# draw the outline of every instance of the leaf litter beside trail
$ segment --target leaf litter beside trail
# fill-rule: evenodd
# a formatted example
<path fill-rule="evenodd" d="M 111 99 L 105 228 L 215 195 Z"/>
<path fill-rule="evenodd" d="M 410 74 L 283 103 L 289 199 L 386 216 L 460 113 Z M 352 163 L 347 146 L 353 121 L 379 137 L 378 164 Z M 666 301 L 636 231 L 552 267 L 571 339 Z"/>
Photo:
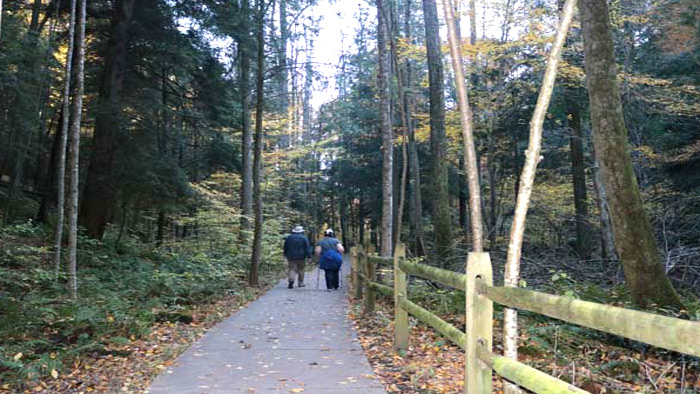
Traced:
<path fill-rule="evenodd" d="M 110 394 L 122 393 L 143 394 L 152 380 L 174 362 L 176 358 L 217 323 L 239 310 L 262 295 L 277 281 L 275 280 L 260 288 L 248 288 L 241 282 L 242 292 L 226 297 L 217 302 L 200 306 L 193 310 L 191 323 L 175 322 L 162 322 L 153 326 L 150 333 L 142 338 L 131 337 L 126 344 L 111 344 L 102 351 L 74 360 L 67 374 L 58 374 L 56 378 L 39 381 L 36 385 L 21 393 L 46 394 L 85 394 L 89 393 Z M 3 385 L 0 389 L 0 394 L 19 394 L 15 391 Z"/>
<path fill-rule="evenodd" d="M 590 336 L 591 331 L 549 322 L 542 322 L 521 317 L 520 361 L 561 379 L 574 384 L 594 394 L 637 393 L 700 394 L 700 359 L 642 346 L 643 352 L 636 350 L 612 344 L 602 336 Z M 361 302 L 354 300 L 348 315 L 353 322 L 361 342 L 374 371 L 389 393 L 424 394 L 462 394 L 464 389 L 464 354 L 462 350 L 411 317 L 410 345 L 405 354 L 399 355 L 393 349 L 393 305 L 382 299 L 377 302 L 375 315 L 368 317 L 362 314 Z M 501 353 L 501 321 L 494 320 L 494 353 Z M 456 326 L 464 328 L 463 317 L 453 316 L 446 319 Z M 502 394 L 500 379 L 493 377 L 493 393 Z M 542 343 L 545 335 L 552 343 Z"/>

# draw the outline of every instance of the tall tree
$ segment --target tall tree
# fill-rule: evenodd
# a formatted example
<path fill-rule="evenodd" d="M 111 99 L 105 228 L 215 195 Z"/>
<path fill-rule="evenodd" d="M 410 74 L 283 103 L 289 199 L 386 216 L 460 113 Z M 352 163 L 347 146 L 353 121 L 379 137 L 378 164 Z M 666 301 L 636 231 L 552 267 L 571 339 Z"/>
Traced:
<path fill-rule="evenodd" d="M 252 92 L 250 86 L 250 75 L 252 51 L 250 16 L 251 15 L 250 0 L 241 0 L 238 25 L 239 69 L 238 81 L 241 104 L 242 143 L 241 200 L 242 215 L 241 220 L 241 240 L 246 240 L 247 232 L 250 228 L 250 218 L 253 212 L 253 193 L 252 189 L 253 167 L 253 134 L 251 122 L 251 102 Z"/>
<path fill-rule="evenodd" d="M 75 40 L 75 28 L 77 0 L 71 0 L 70 9 L 68 40 L 68 45 L 65 70 L 64 75 L 64 82 L 62 110 L 64 120 L 61 125 L 62 129 L 60 133 L 56 138 L 60 138 L 58 151 L 56 176 L 57 194 L 57 215 L 54 232 L 54 246 L 53 263 L 56 273 L 59 273 L 61 262 L 61 251 L 63 235 L 65 205 L 66 151 L 69 128 L 70 96 L 73 56 Z"/>
<path fill-rule="evenodd" d="M 413 81 L 413 66 L 411 58 L 406 59 L 404 76 L 406 88 L 403 97 L 405 110 L 407 114 L 408 151 L 409 169 L 410 215 L 411 225 L 415 233 L 415 254 L 421 256 L 425 254 L 425 239 L 423 227 L 423 219 L 420 166 L 417 146 L 415 138 L 415 129 L 413 120 L 411 115 L 413 110 L 413 98 L 411 94 Z M 409 45 L 413 44 L 412 27 L 412 0 L 406 0 L 404 3 L 404 38 Z"/>
<path fill-rule="evenodd" d="M 280 100 L 280 113 L 288 115 L 289 100 L 288 77 L 289 72 L 287 62 L 287 47 L 289 39 L 289 29 L 287 21 L 287 0 L 279 0 L 279 38 L 277 52 L 277 67 L 279 68 L 277 72 L 278 80 L 278 85 Z M 291 118 L 286 120 L 291 123 Z"/>
<path fill-rule="evenodd" d="M 520 273 L 520 263 L 527 213 L 538 163 L 543 159 L 540 155 L 544 121 L 549 105 L 557 74 L 558 64 L 573 17 L 576 4 L 576 0 L 567 0 L 563 8 L 554 43 L 550 51 L 544 77 L 530 125 L 529 143 L 520 179 L 520 183 L 511 230 L 504 276 L 504 285 L 508 287 L 517 287 Z M 504 312 L 504 355 L 509 358 L 517 360 L 519 336 L 518 332 L 517 309 L 506 308 Z M 504 381 L 505 393 L 518 393 L 519 389 L 512 383 Z"/>
<path fill-rule="evenodd" d="M 259 267 L 261 262 L 262 256 L 263 218 L 263 204 L 261 186 L 262 182 L 263 160 L 262 154 L 263 144 L 264 83 L 265 77 L 264 29 L 265 11 L 265 4 L 264 0 L 256 0 L 257 16 L 256 33 L 257 49 L 256 94 L 255 136 L 254 141 L 253 184 L 254 212 L 254 238 L 250 268 L 249 275 L 249 285 L 254 286 L 259 286 Z"/>
<path fill-rule="evenodd" d="M 380 118 L 380 129 L 382 140 L 383 163 L 382 168 L 382 203 L 380 255 L 387 257 L 391 256 L 393 252 L 393 205 L 394 201 L 393 190 L 393 134 L 391 118 L 391 104 L 389 79 L 390 79 L 391 56 L 389 47 L 388 12 L 384 0 L 376 0 L 378 20 L 377 33 L 379 66 L 378 79 L 378 84 L 380 100 L 379 106 Z"/>
<path fill-rule="evenodd" d="M 445 158 L 447 142 L 445 124 L 444 72 L 439 33 L 439 25 L 436 0 L 422 0 L 423 8 L 428 66 L 429 86 L 431 165 L 431 198 L 432 218 L 435 230 L 435 244 L 436 258 L 442 261 L 450 253 L 451 237 L 451 228 L 448 180 L 448 162 Z"/>
<path fill-rule="evenodd" d="M 81 0 L 79 10 L 77 43 L 76 64 L 76 83 L 74 91 L 71 128 L 71 140 L 69 150 L 69 164 L 70 178 L 68 198 L 68 217 L 69 221 L 68 242 L 68 254 L 69 258 L 68 271 L 69 292 L 72 299 L 77 299 L 77 250 L 78 228 L 79 188 L 79 160 L 80 134 L 82 115 L 82 108 L 84 89 L 85 36 L 86 24 L 86 0 Z"/>
<path fill-rule="evenodd" d="M 588 260 L 590 251 L 590 227 L 588 224 L 588 210 L 584 150 L 584 138 L 581 115 L 581 109 L 575 89 L 568 86 L 565 90 L 565 97 L 568 127 L 571 134 L 570 138 L 571 164 L 573 184 L 576 228 L 576 251 L 580 260 Z"/>
<path fill-rule="evenodd" d="M 653 303 L 662 306 L 681 309 L 683 306 L 664 269 L 648 217 L 644 209 L 630 155 L 630 149 L 617 78 L 617 68 L 606 0 L 581 0 L 580 11 L 584 43 L 585 67 L 595 150 L 610 212 L 616 250 L 622 262 L 628 287 L 636 303 L 643 306 Z"/>
<path fill-rule="evenodd" d="M 126 74 L 128 46 L 130 35 L 130 26 L 132 22 L 135 0 L 117 0 L 113 8 L 111 32 L 108 44 L 108 51 L 100 83 L 92 151 L 86 181 L 84 196 L 80 214 L 82 224 L 86 229 L 89 236 L 99 239 L 103 237 L 107 225 L 113 218 L 116 206 L 115 168 L 119 166 L 117 152 L 120 131 L 123 127 L 122 106 L 122 93 Z"/>
<path fill-rule="evenodd" d="M 453 5 L 451 0 L 443 0 L 443 7 L 447 23 L 449 42 L 458 95 L 458 100 L 463 141 L 463 152 L 465 160 L 464 171 L 467 177 L 469 189 L 469 199 L 473 248 L 475 252 L 483 252 L 483 223 L 481 194 L 478 169 L 474 139 L 472 114 L 467 89 L 461 51 L 461 43 L 458 37 Z"/>

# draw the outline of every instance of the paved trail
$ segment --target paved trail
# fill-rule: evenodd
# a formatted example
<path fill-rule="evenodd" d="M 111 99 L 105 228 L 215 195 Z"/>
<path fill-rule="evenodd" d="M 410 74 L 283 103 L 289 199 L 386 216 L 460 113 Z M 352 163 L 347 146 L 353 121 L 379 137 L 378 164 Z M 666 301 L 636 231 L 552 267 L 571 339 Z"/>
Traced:
<path fill-rule="evenodd" d="M 285 393 L 321 394 L 386 394 L 380 383 L 371 376 L 372 372 L 354 331 L 345 316 L 347 305 L 344 288 L 339 291 L 326 292 L 322 274 L 319 289 L 316 289 L 316 271 L 307 275 L 307 288 L 287 289 L 285 279 L 264 296 L 211 329 L 201 340 L 189 348 L 177 361 L 175 365 L 167 370 L 154 381 L 148 392 L 152 394 L 262 394 Z"/>

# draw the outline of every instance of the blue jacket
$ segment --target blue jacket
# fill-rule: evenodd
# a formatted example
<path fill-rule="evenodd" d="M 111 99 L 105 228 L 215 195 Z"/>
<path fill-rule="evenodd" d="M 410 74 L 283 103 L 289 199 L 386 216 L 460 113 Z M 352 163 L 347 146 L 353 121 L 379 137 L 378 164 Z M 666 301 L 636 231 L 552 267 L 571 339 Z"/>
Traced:
<path fill-rule="evenodd" d="M 312 250 L 311 245 L 307 237 L 302 234 L 297 233 L 293 233 L 285 238 L 284 247 L 284 256 L 289 260 L 303 260 L 312 256 Z"/>
<path fill-rule="evenodd" d="M 320 256 L 319 263 L 319 268 L 326 270 L 336 270 L 341 268 L 342 262 L 342 257 L 341 253 L 336 250 L 332 249 L 328 249 Z"/>

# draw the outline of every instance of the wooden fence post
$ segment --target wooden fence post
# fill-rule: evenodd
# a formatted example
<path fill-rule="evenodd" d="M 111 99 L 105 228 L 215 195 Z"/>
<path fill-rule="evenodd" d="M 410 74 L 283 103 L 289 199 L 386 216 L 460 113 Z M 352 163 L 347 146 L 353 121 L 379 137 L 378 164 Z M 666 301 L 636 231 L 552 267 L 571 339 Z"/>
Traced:
<path fill-rule="evenodd" d="M 493 302 L 482 294 L 484 285 L 492 286 L 492 269 L 489 253 L 469 253 L 466 271 L 466 334 L 465 367 L 465 381 L 464 394 L 492 394 L 492 368 L 478 358 L 477 354 L 484 352 L 490 353 L 492 349 L 493 311 Z"/>
<path fill-rule="evenodd" d="M 366 251 L 368 255 L 372 255 L 376 253 L 376 249 L 374 245 L 373 244 L 369 244 L 366 248 Z"/>
<path fill-rule="evenodd" d="M 365 285 L 364 308 L 364 313 L 368 314 L 374 312 L 375 302 L 375 292 L 373 288 L 372 290 L 371 284 L 376 278 L 376 266 L 368 256 L 369 255 L 365 255 L 364 261 L 365 273 Z"/>
<path fill-rule="evenodd" d="M 407 290 L 407 284 L 406 273 L 399 268 L 399 259 L 404 259 L 406 255 L 405 250 L 405 246 L 402 242 L 395 247 L 394 260 L 394 301 L 395 323 L 395 339 L 394 346 L 396 351 L 405 351 L 408 347 L 409 335 L 408 318 L 408 314 L 404 309 L 399 306 L 399 299 L 408 297 Z"/>
<path fill-rule="evenodd" d="M 350 261 L 350 282 L 352 283 L 353 287 L 357 280 L 357 268 L 358 250 L 358 246 L 352 246 L 349 251 Z"/>
<path fill-rule="evenodd" d="M 362 288 L 363 286 L 364 264 L 364 260 L 366 257 L 362 244 L 356 247 L 356 254 L 354 255 L 353 266 L 354 273 L 353 277 L 354 295 L 355 299 L 361 299 L 363 294 Z"/>

